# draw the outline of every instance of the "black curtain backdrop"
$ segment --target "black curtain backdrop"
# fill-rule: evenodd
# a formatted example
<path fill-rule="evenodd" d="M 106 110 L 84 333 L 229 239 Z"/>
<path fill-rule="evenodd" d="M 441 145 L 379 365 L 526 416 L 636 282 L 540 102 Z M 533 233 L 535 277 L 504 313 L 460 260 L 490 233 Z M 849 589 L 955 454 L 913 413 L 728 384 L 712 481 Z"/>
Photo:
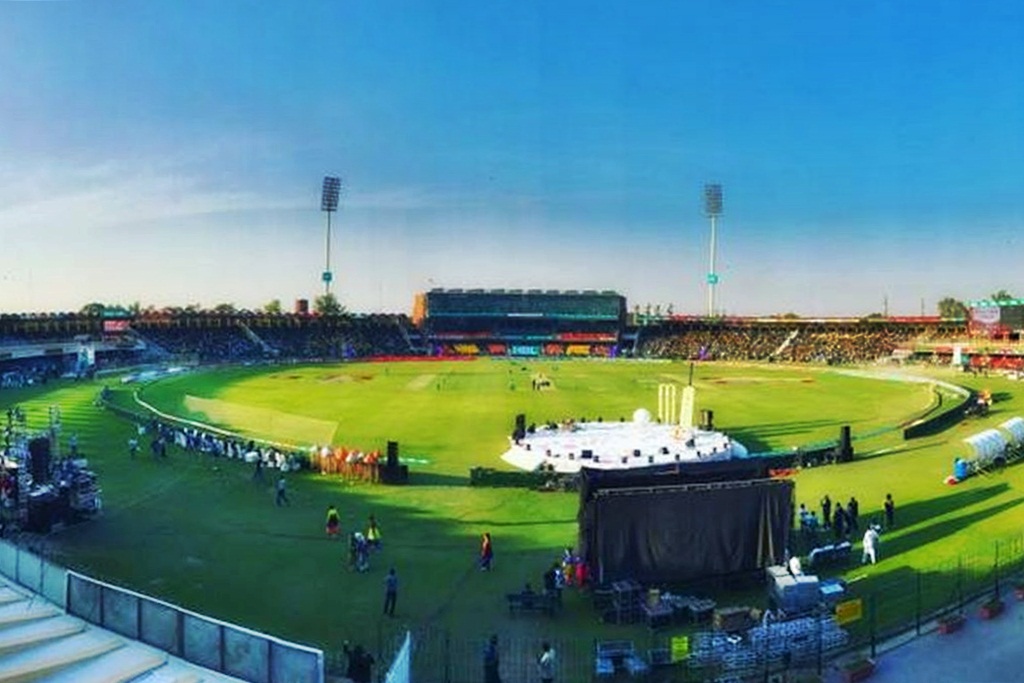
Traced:
<path fill-rule="evenodd" d="M 624 579 L 633 579 L 645 583 L 679 583 L 691 580 L 746 572 L 783 562 L 792 523 L 794 492 L 793 482 L 788 480 L 757 480 L 753 481 L 619 488 L 591 487 L 579 515 L 581 552 L 600 581 L 608 582 Z"/>

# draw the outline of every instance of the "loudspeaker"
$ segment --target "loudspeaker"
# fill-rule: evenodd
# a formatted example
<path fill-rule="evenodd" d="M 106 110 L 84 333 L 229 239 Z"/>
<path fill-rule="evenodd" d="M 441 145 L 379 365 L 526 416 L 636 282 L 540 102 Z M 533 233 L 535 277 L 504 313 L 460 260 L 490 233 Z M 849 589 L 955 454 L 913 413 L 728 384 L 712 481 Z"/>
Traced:
<path fill-rule="evenodd" d="M 399 467 L 399 444 L 395 441 L 387 441 L 387 451 L 386 466 L 389 468 Z"/>
<path fill-rule="evenodd" d="M 854 453 L 851 440 L 851 427 L 848 425 L 842 425 L 840 431 L 840 438 L 836 453 L 836 460 L 839 462 L 849 462 L 853 460 Z"/>
<path fill-rule="evenodd" d="M 394 465 L 396 466 L 385 465 L 380 471 L 380 479 L 383 484 L 399 485 L 408 483 L 408 466 L 404 465 Z"/>
<path fill-rule="evenodd" d="M 512 436 L 514 441 L 519 441 L 524 438 L 526 431 L 526 415 L 521 413 L 516 415 L 515 420 L 515 425 Z"/>
<path fill-rule="evenodd" d="M 593 451 L 589 449 L 585 449 L 581 451 L 581 459 L 592 459 L 593 457 Z"/>
<path fill-rule="evenodd" d="M 51 457 L 50 442 L 48 438 L 44 437 L 39 437 L 29 441 L 30 464 L 30 472 L 34 484 L 38 485 L 45 484 L 50 480 L 50 467 Z"/>
<path fill-rule="evenodd" d="M 701 412 L 700 428 L 705 431 L 714 431 L 714 414 L 712 410 L 704 409 Z"/>
<path fill-rule="evenodd" d="M 638 449 L 634 449 L 633 452 L 633 457 L 640 457 L 641 455 L 641 451 Z"/>

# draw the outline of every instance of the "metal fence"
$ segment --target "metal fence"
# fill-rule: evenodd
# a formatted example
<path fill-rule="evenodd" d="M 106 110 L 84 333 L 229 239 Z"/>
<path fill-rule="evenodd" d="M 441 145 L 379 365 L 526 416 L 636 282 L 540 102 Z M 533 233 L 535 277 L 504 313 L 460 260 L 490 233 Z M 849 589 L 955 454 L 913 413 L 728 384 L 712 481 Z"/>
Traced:
<path fill-rule="evenodd" d="M 291 643 L 251 630 L 188 611 L 171 604 L 73 572 L 67 572 L 67 612 L 131 639 L 137 640 L 209 669 L 256 683 L 322 683 L 324 679 L 323 653 L 319 650 Z"/>
<path fill-rule="evenodd" d="M 833 661 L 856 652 L 872 657 L 882 653 L 897 636 L 915 636 L 936 630 L 940 621 L 952 615 L 966 615 L 978 600 L 1003 599 L 1017 588 L 1024 569 L 1024 532 L 993 541 L 987 550 L 961 554 L 922 568 L 898 568 L 875 580 L 852 580 L 842 601 L 857 602 L 858 614 L 851 622 L 828 608 L 791 618 L 764 621 L 742 632 L 732 633 L 714 629 L 710 623 L 673 623 L 658 628 L 607 626 L 608 637 L 573 634 L 576 623 L 542 615 L 520 615 L 497 631 L 501 679 L 507 681 L 538 682 L 537 660 L 544 640 L 550 643 L 557 653 L 557 680 L 562 683 L 620 680 L 740 683 L 780 680 L 820 680 Z M 468 637 L 441 626 L 426 626 L 413 630 L 410 668 L 412 680 L 434 683 L 478 683 L 484 679 L 484 653 L 490 633 L 481 633 Z M 406 631 L 385 619 L 367 630 L 367 646 L 381 665 L 381 675 L 404 641 Z M 345 659 L 341 652 L 328 652 L 328 672 L 344 675 Z"/>
<path fill-rule="evenodd" d="M 204 667 L 256 683 L 324 683 L 324 656 L 321 650 L 299 645 L 185 610 L 174 605 L 87 577 L 44 559 L 30 550 L 0 539 L 0 574 L 47 599 L 73 615 L 129 638 L 145 643 Z"/>
<path fill-rule="evenodd" d="M 66 608 L 66 596 L 67 572 L 65 568 L 43 559 L 34 553 L 5 541 L 0 541 L 0 574 L 38 594 L 62 608 Z"/>

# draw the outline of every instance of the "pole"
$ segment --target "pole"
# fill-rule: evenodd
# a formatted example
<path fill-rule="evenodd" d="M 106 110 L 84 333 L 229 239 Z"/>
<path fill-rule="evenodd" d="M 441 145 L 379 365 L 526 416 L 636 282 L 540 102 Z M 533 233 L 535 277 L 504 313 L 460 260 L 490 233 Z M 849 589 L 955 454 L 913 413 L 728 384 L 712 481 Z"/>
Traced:
<path fill-rule="evenodd" d="M 877 654 L 876 649 L 876 593 L 871 593 L 869 600 L 870 630 L 871 659 L 875 659 Z"/>
<path fill-rule="evenodd" d="M 995 563 L 992 567 L 992 578 L 995 584 L 995 593 L 993 596 L 997 601 L 999 598 L 999 542 L 996 538 L 995 545 Z"/>
<path fill-rule="evenodd" d="M 324 280 L 325 290 L 325 295 L 329 294 L 331 281 L 328 275 L 330 272 L 330 255 L 331 233 L 331 211 L 327 211 L 327 226 L 326 237 L 325 260 L 325 276 Z"/>
<path fill-rule="evenodd" d="M 915 569 L 916 587 L 915 623 L 916 636 L 921 636 L 921 620 L 922 606 L 921 602 L 922 598 L 921 572 Z"/>
<path fill-rule="evenodd" d="M 708 317 L 713 317 L 714 315 L 716 276 L 715 270 L 716 256 L 716 239 L 717 217 L 713 212 L 710 216 L 711 233 L 708 283 Z"/>

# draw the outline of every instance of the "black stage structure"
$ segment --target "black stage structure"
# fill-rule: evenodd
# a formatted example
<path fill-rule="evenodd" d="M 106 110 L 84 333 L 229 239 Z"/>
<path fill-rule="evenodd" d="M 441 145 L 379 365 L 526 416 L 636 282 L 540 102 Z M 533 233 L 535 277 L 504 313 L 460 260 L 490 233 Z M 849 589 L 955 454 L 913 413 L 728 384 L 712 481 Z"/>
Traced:
<path fill-rule="evenodd" d="M 631 579 L 644 584 L 676 584 L 705 579 L 745 574 L 784 562 L 793 523 L 795 485 L 790 479 L 769 479 L 766 461 L 740 460 L 681 465 L 673 471 L 648 469 L 632 470 L 582 470 L 580 507 L 578 512 L 580 552 L 599 584 Z"/>

